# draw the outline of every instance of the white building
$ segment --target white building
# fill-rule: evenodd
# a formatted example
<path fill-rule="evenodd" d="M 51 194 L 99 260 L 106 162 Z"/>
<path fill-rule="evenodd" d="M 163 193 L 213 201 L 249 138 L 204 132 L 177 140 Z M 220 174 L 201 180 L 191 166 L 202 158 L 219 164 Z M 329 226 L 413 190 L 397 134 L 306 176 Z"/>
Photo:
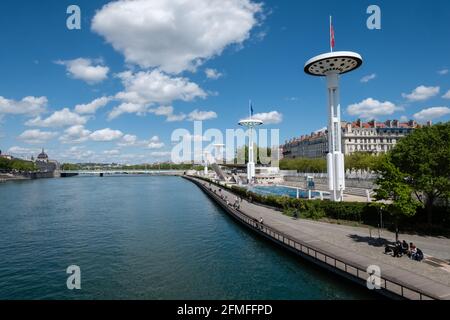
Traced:
<path fill-rule="evenodd" d="M 348 155 L 357 152 L 364 152 L 376 154 L 386 153 L 396 145 L 400 139 L 411 133 L 414 129 L 423 127 L 414 120 L 406 122 L 401 122 L 397 120 L 389 120 L 385 122 L 369 121 L 371 122 L 362 122 L 360 119 L 353 122 L 341 122 L 342 136 L 342 149 L 344 154 Z M 328 152 L 328 136 L 326 131 L 317 132 L 287 141 L 282 147 L 284 158 L 324 158 Z M 431 121 L 426 124 L 431 126 Z"/>

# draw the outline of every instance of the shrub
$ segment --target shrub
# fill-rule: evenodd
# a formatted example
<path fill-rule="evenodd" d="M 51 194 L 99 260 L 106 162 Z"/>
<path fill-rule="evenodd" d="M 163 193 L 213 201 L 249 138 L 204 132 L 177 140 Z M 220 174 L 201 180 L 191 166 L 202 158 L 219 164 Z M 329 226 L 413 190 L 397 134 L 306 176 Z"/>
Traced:
<path fill-rule="evenodd" d="M 290 216 L 294 216 L 296 212 L 300 217 L 304 218 L 317 220 L 325 217 L 331 219 L 353 221 L 377 226 L 379 222 L 379 210 L 382 205 L 377 203 L 341 202 L 333 202 L 326 200 L 314 200 L 298 199 L 285 196 L 269 195 L 265 196 L 250 191 L 245 188 L 237 186 L 226 187 L 215 183 L 211 180 L 199 176 L 199 179 L 212 183 L 224 189 L 227 189 L 241 197 L 247 199 L 251 198 L 253 202 L 269 206 L 282 210 L 283 214 Z M 383 211 L 383 219 L 385 224 L 388 224 L 391 219 L 389 213 Z"/>

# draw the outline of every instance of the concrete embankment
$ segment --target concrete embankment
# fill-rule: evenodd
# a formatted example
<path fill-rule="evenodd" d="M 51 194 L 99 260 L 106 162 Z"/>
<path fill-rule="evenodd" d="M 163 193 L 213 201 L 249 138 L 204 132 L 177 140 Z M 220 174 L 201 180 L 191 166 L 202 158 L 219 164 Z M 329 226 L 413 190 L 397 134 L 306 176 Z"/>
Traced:
<path fill-rule="evenodd" d="M 40 179 L 53 178 L 60 175 L 55 175 L 55 173 L 53 172 L 26 172 L 28 173 L 14 174 L 4 174 L 0 175 L 0 182 L 14 181 L 21 180 L 27 180 Z"/>
<path fill-rule="evenodd" d="M 379 288 L 377 292 L 392 298 L 400 298 L 418 300 L 443 299 L 450 299 L 450 287 L 444 283 L 438 282 L 417 272 L 413 269 L 405 269 L 388 263 L 378 257 L 373 257 L 339 246 L 315 236 L 314 232 L 300 232 L 297 228 L 301 221 L 292 221 L 274 210 L 251 203 L 243 200 L 238 210 L 232 206 L 237 196 L 228 190 L 208 182 L 192 177 L 184 177 L 197 185 L 232 217 L 253 231 L 278 244 L 307 260 L 334 273 L 351 280 L 366 287 L 368 279 L 379 281 Z M 368 272 L 368 267 L 378 267 L 381 271 L 380 277 L 374 279 Z M 264 220 L 263 224 L 258 222 L 261 216 Z"/>

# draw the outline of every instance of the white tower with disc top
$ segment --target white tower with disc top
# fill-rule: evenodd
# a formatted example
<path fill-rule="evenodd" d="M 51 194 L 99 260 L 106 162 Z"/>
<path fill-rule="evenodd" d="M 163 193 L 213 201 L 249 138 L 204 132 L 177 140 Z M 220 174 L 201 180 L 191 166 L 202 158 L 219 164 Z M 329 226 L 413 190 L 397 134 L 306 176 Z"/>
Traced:
<path fill-rule="evenodd" d="M 328 145 L 329 151 L 327 155 L 327 161 L 328 183 L 332 201 L 343 201 L 343 195 L 345 188 L 345 179 L 344 156 L 342 152 L 341 139 L 342 130 L 341 123 L 339 93 L 339 79 L 340 75 L 356 69 L 361 66 L 363 61 L 361 56 L 354 52 L 343 51 L 339 52 L 332 52 L 319 55 L 306 62 L 304 70 L 308 75 L 326 77 L 327 81 L 328 97 Z"/>

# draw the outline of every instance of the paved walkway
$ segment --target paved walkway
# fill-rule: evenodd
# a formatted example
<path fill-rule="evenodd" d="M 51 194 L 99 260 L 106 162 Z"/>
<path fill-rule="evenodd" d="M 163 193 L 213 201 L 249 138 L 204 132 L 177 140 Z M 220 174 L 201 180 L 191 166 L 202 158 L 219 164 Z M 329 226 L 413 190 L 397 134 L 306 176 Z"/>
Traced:
<path fill-rule="evenodd" d="M 301 219 L 293 219 L 275 210 L 248 202 L 244 200 L 241 204 L 240 210 L 246 214 L 258 220 L 262 217 L 265 224 L 304 242 L 324 252 L 336 255 L 362 266 L 377 265 L 381 267 L 382 273 L 399 280 L 399 282 L 420 288 L 427 292 L 431 292 L 443 299 L 450 299 L 450 270 L 447 266 L 433 265 L 427 263 L 412 261 L 406 257 L 396 258 L 384 254 L 384 244 L 394 239 L 394 234 L 384 231 L 379 240 L 377 228 L 372 230 L 372 238 L 370 237 L 369 230 L 365 228 L 337 225 Z M 446 259 L 450 256 L 450 239 L 402 235 L 399 238 L 414 242 L 427 254 Z M 231 203 L 235 202 L 236 196 L 222 188 L 222 195 Z M 213 185 L 210 187 L 218 193 L 218 187 Z M 197 180 L 204 185 L 209 185 L 201 180 Z"/>

